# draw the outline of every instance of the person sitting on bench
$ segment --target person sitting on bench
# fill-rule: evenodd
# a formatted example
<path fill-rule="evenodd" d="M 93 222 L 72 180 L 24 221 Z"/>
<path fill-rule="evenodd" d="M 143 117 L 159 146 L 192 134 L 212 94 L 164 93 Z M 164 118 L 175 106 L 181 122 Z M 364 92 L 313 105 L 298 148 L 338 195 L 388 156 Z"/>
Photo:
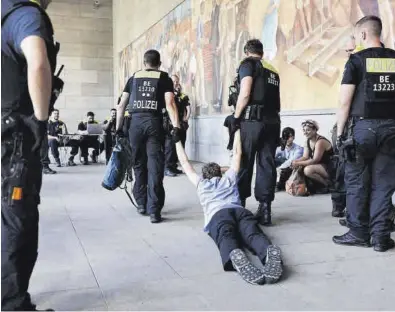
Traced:
<path fill-rule="evenodd" d="M 202 178 L 197 174 L 187 158 L 185 151 L 180 141 L 176 142 L 176 151 L 182 167 L 188 178 L 197 188 L 198 196 L 205 216 L 205 230 L 218 246 L 224 270 L 229 271 L 236 270 L 246 282 L 253 284 L 275 283 L 280 279 L 283 270 L 280 248 L 272 244 L 268 237 L 261 230 L 253 214 L 242 206 L 238 190 L 238 173 L 240 168 L 241 154 L 240 129 L 235 133 L 232 165 L 222 176 L 220 166 L 215 163 L 207 163 L 202 170 Z M 262 270 L 253 265 L 244 253 L 243 248 L 247 248 L 256 254 L 264 266 Z"/>

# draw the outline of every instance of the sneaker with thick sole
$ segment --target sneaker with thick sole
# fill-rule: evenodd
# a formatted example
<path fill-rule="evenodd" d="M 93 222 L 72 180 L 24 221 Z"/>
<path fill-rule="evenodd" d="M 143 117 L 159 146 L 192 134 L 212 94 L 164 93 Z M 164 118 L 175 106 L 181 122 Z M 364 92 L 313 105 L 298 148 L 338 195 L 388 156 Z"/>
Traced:
<path fill-rule="evenodd" d="M 283 271 L 282 259 L 281 254 L 281 250 L 278 246 L 272 245 L 270 245 L 267 250 L 267 254 L 264 267 L 264 274 L 266 283 L 270 284 L 275 283 L 281 278 Z"/>
<path fill-rule="evenodd" d="M 151 223 L 159 223 L 163 221 L 162 217 L 160 216 L 162 215 L 156 214 L 150 214 L 150 219 Z"/>
<path fill-rule="evenodd" d="M 76 166 L 76 162 L 75 164 L 74 161 L 70 159 L 69 158 L 67 165 L 70 166 Z"/>
<path fill-rule="evenodd" d="M 137 210 L 139 214 L 144 215 L 146 215 L 146 211 L 147 213 L 145 205 L 138 205 L 138 206 Z"/>
<path fill-rule="evenodd" d="M 43 174 L 56 174 L 57 172 L 53 170 L 49 167 L 44 167 L 43 170 Z"/>
<path fill-rule="evenodd" d="M 243 279 L 247 282 L 254 285 L 260 285 L 265 283 L 265 277 L 263 271 L 258 268 L 252 264 L 244 252 L 240 249 L 234 249 L 230 254 L 230 258 L 233 266 Z"/>

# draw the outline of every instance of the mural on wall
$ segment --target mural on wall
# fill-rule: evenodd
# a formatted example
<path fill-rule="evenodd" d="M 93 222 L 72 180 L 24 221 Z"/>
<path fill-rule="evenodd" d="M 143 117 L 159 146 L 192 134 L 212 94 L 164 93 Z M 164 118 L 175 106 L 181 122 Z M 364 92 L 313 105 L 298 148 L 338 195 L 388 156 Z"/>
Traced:
<path fill-rule="evenodd" d="M 180 76 L 182 86 L 191 99 L 194 115 L 203 115 L 230 112 L 227 104 L 228 88 L 234 79 L 239 62 L 244 58 L 243 48 L 246 41 L 251 38 L 259 38 L 264 46 L 264 57 L 280 71 L 282 110 L 324 109 L 337 107 L 337 95 L 345 62 L 347 58 L 345 47 L 352 33 L 352 24 L 365 15 L 373 14 L 381 17 L 383 24 L 382 42 L 389 48 L 395 48 L 395 0 L 186 0 L 177 7 L 128 46 L 120 53 L 119 76 L 120 93 L 129 77 L 143 66 L 142 58 L 145 51 L 151 48 L 157 49 L 161 53 L 162 63 L 161 69 Z"/>

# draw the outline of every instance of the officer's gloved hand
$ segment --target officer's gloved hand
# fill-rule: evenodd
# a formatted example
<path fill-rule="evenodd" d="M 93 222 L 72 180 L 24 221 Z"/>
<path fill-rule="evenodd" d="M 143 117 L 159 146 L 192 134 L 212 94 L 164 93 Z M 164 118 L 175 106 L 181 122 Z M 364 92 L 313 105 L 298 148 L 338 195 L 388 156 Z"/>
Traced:
<path fill-rule="evenodd" d="M 230 124 L 229 126 L 230 130 L 230 133 L 233 134 L 239 129 L 240 129 L 240 123 L 241 119 L 239 118 L 237 118 L 233 116 L 232 117 L 230 120 Z"/>
<path fill-rule="evenodd" d="M 181 129 L 177 127 L 173 127 L 173 128 L 172 132 L 171 132 L 174 143 L 176 143 L 180 141 L 181 141 L 180 130 Z"/>
<path fill-rule="evenodd" d="M 35 140 L 32 150 L 34 152 L 40 149 L 43 142 L 47 133 L 48 120 L 42 121 L 38 120 L 34 114 L 31 116 L 26 116 L 22 117 L 22 120 L 25 126 L 31 131 L 33 135 Z"/>

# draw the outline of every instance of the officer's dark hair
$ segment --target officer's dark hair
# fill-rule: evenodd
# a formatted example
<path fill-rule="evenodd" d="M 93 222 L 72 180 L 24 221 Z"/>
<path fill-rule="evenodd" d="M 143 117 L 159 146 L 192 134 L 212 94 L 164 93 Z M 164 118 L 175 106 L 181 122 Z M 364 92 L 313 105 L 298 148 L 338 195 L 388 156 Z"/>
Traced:
<path fill-rule="evenodd" d="M 204 165 L 202 169 L 202 173 L 203 179 L 210 179 L 214 177 L 221 177 L 222 175 L 221 171 L 221 167 L 216 163 L 211 162 Z"/>
<path fill-rule="evenodd" d="M 257 39 L 250 39 L 252 40 L 248 40 L 244 47 L 244 53 L 248 53 L 247 52 L 258 55 L 263 56 L 263 45 L 261 41 Z"/>
<path fill-rule="evenodd" d="M 52 112 L 58 112 L 59 114 L 59 109 L 53 109 Z"/>
<path fill-rule="evenodd" d="M 145 52 L 144 57 L 144 63 L 149 66 L 154 67 L 159 67 L 161 63 L 160 58 L 160 54 L 157 50 L 153 50 L 153 49 Z"/>
<path fill-rule="evenodd" d="M 117 109 L 113 108 L 109 111 L 117 111 L 115 110 Z"/>
<path fill-rule="evenodd" d="M 92 112 L 90 110 L 87 114 L 87 117 L 93 117 L 96 115 Z"/>
<path fill-rule="evenodd" d="M 382 22 L 380 18 L 376 16 L 372 15 L 369 15 L 362 18 L 357 22 L 355 26 L 358 27 L 359 27 L 368 23 L 368 24 L 371 34 L 377 37 L 380 37 L 382 32 Z"/>
<path fill-rule="evenodd" d="M 283 129 L 282 133 L 282 137 L 284 140 L 288 140 L 288 138 L 292 136 L 293 137 L 295 137 L 295 131 L 294 129 L 290 127 L 287 127 Z"/>

